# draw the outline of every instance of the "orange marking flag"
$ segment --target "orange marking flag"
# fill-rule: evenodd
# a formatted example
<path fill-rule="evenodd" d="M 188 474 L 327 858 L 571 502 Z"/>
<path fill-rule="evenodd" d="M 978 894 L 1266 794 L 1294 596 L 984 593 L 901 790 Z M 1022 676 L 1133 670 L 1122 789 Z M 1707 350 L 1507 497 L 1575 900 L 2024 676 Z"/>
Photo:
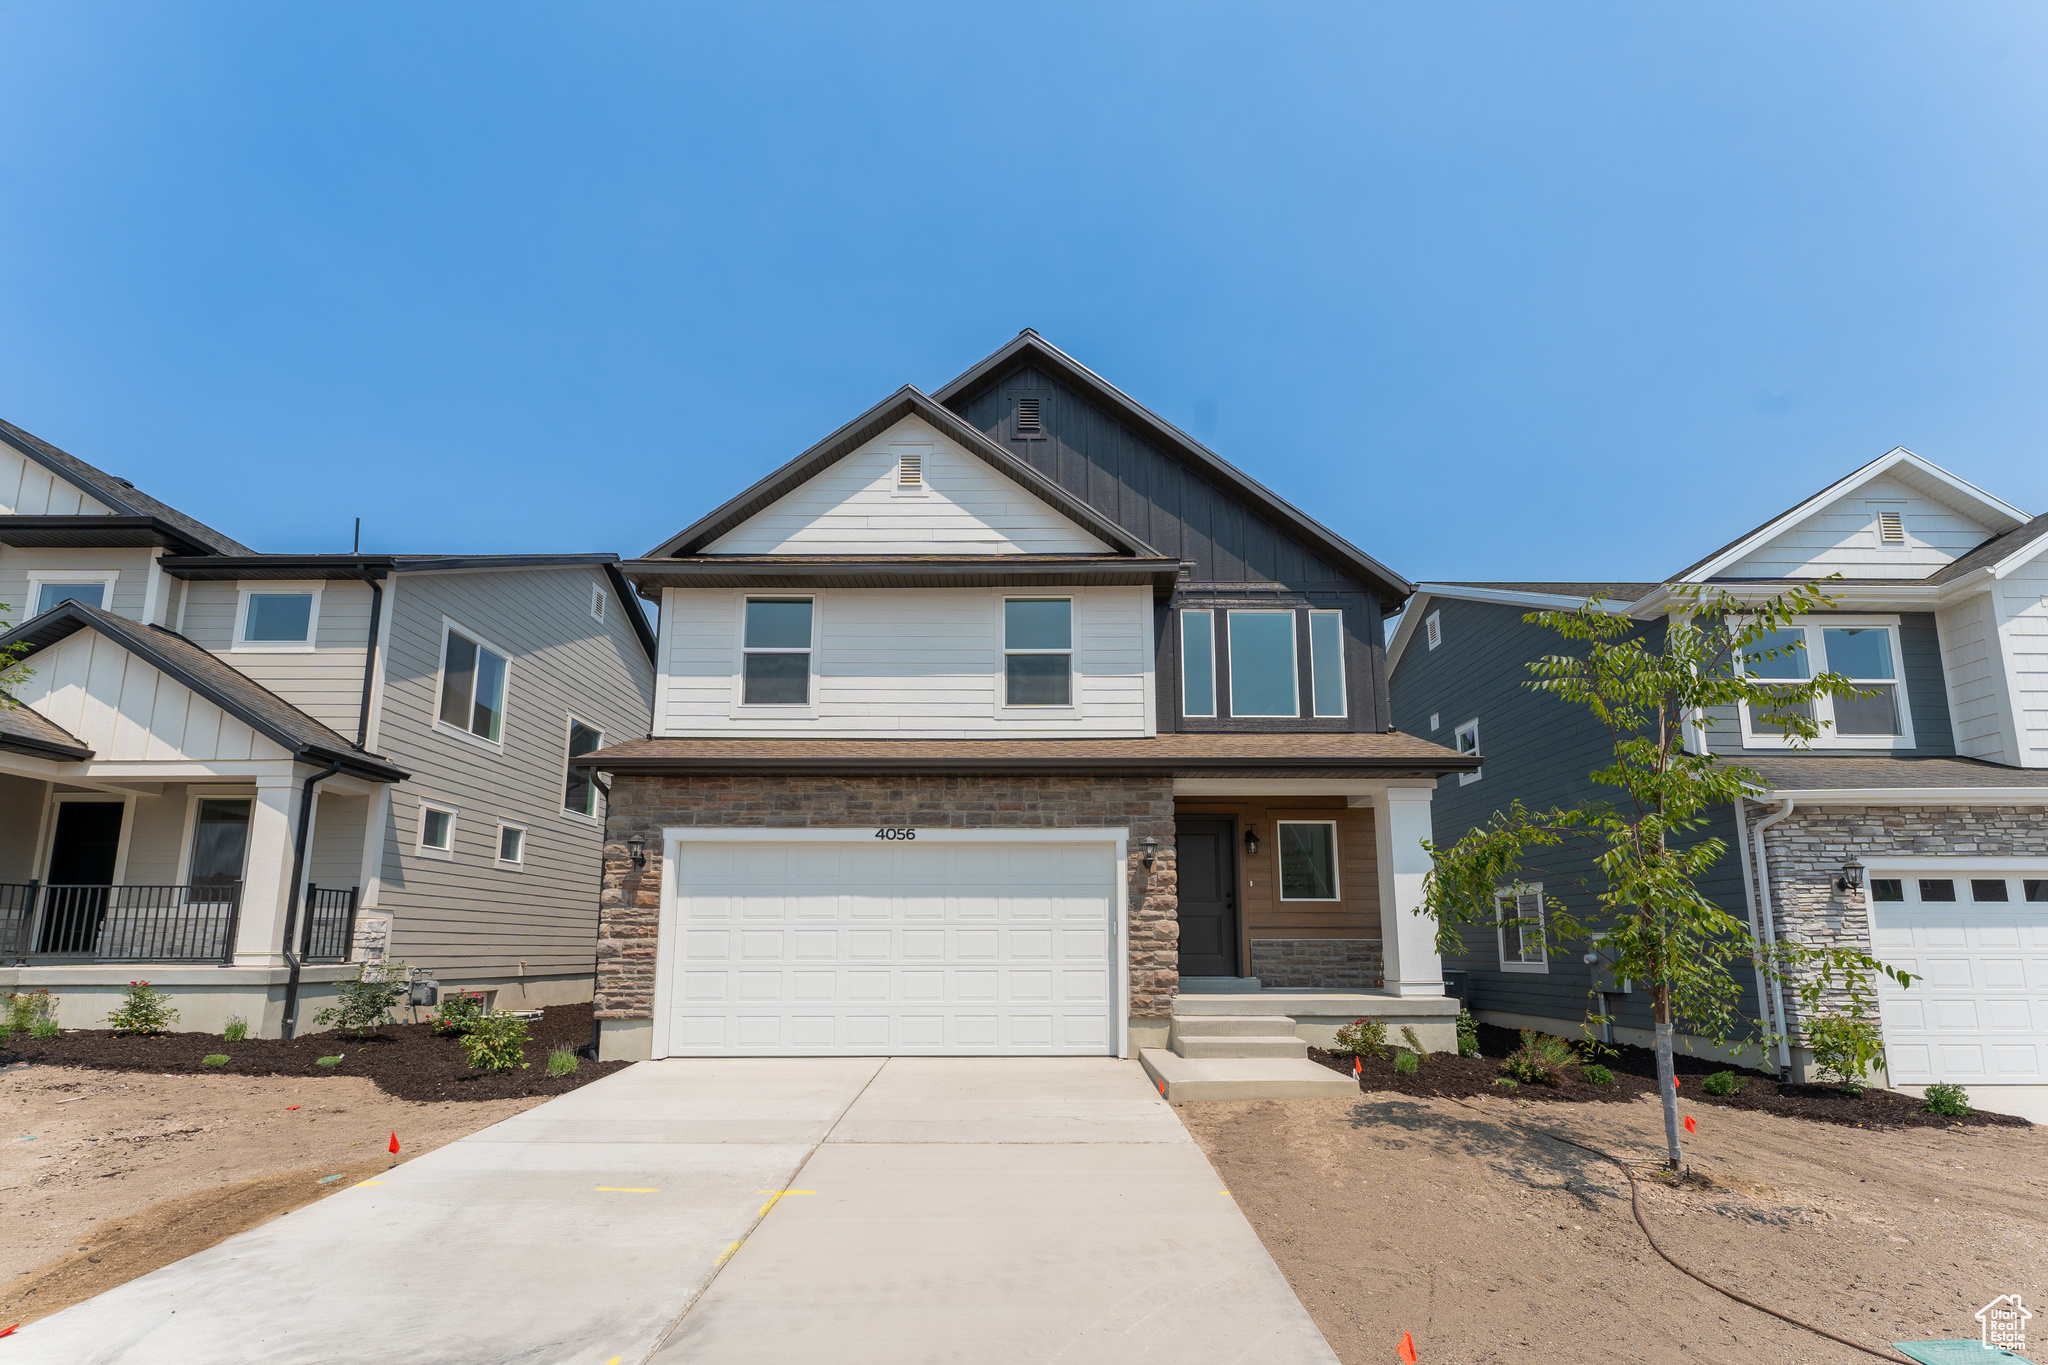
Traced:
<path fill-rule="evenodd" d="M 397 1154 L 401 1151 L 401 1145 L 393 1130 L 390 1137 L 389 1148 L 390 1153 Z"/>
<path fill-rule="evenodd" d="M 1414 1365 L 1419 1359 L 1410 1333 L 1405 1330 L 1397 1348 L 1397 1354 L 1400 1360 L 1409 1365 Z"/>
<path fill-rule="evenodd" d="M 1694 1118 L 1689 1115 L 1685 1117 L 1683 1125 L 1688 1133 L 1696 1132 L 1696 1124 Z"/>

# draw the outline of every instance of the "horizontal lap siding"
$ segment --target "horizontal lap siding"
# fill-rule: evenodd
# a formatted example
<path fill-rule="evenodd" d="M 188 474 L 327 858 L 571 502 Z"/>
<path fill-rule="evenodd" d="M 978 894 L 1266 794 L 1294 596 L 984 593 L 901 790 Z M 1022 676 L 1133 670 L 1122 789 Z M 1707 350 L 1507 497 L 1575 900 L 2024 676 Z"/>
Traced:
<path fill-rule="evenodd" d="M 120 574 L 103 603 L 107 609 L 132 620 L 142 620 L 153 554 L 147 549 L 129 547 L 88 549 L 68 548 L 0 548 L 0 603 L 6 604 L 5 621 L 17 624 L 34 615 L 34 604 L 28 600 L 28 581 L 31 574 L 48 576 L 80 571 L 95 573 L 114 572 Z"/>
<path fill-rule="evenodd" d="M 602 845 L 600 824 L 561 812 L 568 718 L 572 712 L 614 741 L 647 733 L 653 671 L 600 571 L 573 567 L 516 572 L 396 575 L 386 604 L 392 618 L 378 749 L 415 776 L 393 792 L 379 908 L 394 915 L 394 955 L 447 972 L 496 972 L 525 961 L 531 969 L 587 969 L 591 960 Z M 482 747 L 432 724 L 444 615 L 512 656 L 502 753 Z M 459 810 L 453 862 L 415 854 L 421 799 L 453 805 Z M 524 870 L 499 870 L 494 859 L 497 822 L 502 818 L 527 828 Z M 601 624 L 588 614 L 592 585 L 606 587 L 607 617 Z"/>
<path fill-rule="evenodd" d="M 1726 570 L 1725 576 L 1739 578 L 1811 578 L 1839 572 L 1847 577 L 1917 579 L 1944 567 L 1988 539 L 1992 531 L 1899 481 L 1881 477 L 1798 523 Z M 1902 548 L 1880 548 L 1875 534 L 1876 508 L 1867 505 L 1874 502 L 1902 513 L 1908 544 Z"/>
<path fill-rule="evenodd" d="M 1948 683 L 1944 674 L 1942 637 L 1933 612 L 1898 613 L 1901 656 L 1899 671 L 1914 732 L 1914 749 L 1869 749 L 1830 745 L 1810 751 L 1833 756 L 1953 756 L 1957 751 L 1950 717 Z M 1732 706 L 1712 709 L 1708 740 L 1711 752 L 1736 759 L 1744 753 L 1785 754 L 1785 748 L 1748 748 L 1737 708 Z M 1813 619 L 1824 623 L 1825 613 Z"/>
<path fill-rule="evenodd" d="M 295 706 L 344 735 L 354 736 L 361 716 L 362 686 L 372 595 L 367 583 L 334 579 L 323 583 L 313 652 L 233 649 L 240 596 L 238 583 L 211 581 L 189 583 L 183 609 L 181 633 Z M 275 585 L 277 590 L 292 591 L 290 585 Z"/>

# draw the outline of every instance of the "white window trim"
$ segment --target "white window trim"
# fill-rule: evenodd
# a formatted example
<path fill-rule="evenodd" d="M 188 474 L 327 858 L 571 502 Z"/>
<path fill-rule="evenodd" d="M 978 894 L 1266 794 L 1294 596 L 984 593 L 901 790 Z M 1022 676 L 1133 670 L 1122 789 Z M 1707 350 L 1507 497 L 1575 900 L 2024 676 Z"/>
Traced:
<path fill-rule="evenodd" d="M 1834 697 L 1816 697 L 1813 704 L 1815 720 L 1827 722 L 1820 735 L 1805 747 L 1813 749 L 1879 750 L 1917 748 L 1898 615 L 1854 616 L 1830 615 L 1796 617 L 1787 625 L 1803 629 L 1809 681 L 1818 671 L 1826 671 L 1825 638 L 1817 633 L 1829 628 L 1887 628 L 1896 678 L 1892 679 L 1902 733 L 1894 736 L 1841 736 L 1833 733 Z M 1750 706 L 1744 702 L 1738 706 L 1741 744 L 1748 749 L 1797 749 L 1790 736 L 1752 734 Z"/>
<path fill-rule="evenodd" d="M 1440 612 L 1431 612 L 1425 618 L 1425 629 L 1427 648 L 1433 650 L 1439 647 L 1442 642 Z"/>
<path fill-rule="evenodd" d="M 523 871 L 525 864 L 524 856 L 530 831 L 526 825 L 499 819 L 496 823 L 493 847 L 494 864 L 501 869 Z M 508 860 L 502 856 L 504 832 L 508 829 L 518 830 L 519 834 L 519 857 Z"/>
<path fill-rule="evenodd" d="M 605 819 L 602 787 L 596 782 L 596 773 L 592 773 L 592 811 L 587 813 L 571 810 L 560 802 L 566 798 L 570 758 L 569 749 L 574 727 L 581 725 L 596 732 L 599 736 L 598 747 L 603 748 L 605 730 L 571 711 L 566 715 L 564 725 L 564 757 L 558 780 L 557 791 L 562 795 L 557 803 L 560 814 L 565 817 L 601 827 Z"/>
<path fill-rule="evenodd" d="M 1083 678 L 1079 665 L 1080 614 L 1077 594 L 1002 592 L 995 596 L 996 667 L 994 677 L 997 718 L 1078 717 Z M 1065 655 L 1069 662 L 1069 702 L 1064 704 L 1012 704 L 1007 698 L 1007 656 L 1012 655 Z M 1065 600 L 1069 606 L 1069 646 L 1065 649 L 1010 649 L 1007 644 L 1006 604 L 1011 601 L 1052 601 Z"/>
<path fill-rule="evenodd" d="M 1541 941 L 1541 933 L 1547 929 L 1547 909 L 1542 883 L 1536 882 L 1497 888 L 1495 895 L 1497 948 L 1500 971 L 1530 974 L 1548 974 L 1549 964 L 1547 945 Z M 1533 892 L 1537 899 L 1535 919 L 1543 961 L 1535 963 L 1509 959 L 1505 950 L 1506 919 L 1523 917 L 1515 903 L 1519 895 L 1526 892 Z M 1518 925 L 1518 951 L 1521 946 L 1519 936 L 1524 930 Z M 1514 914 L 1504 913 L 1513 908 Z"/>
<path fill-rule="evenodd" d="M 52 585 L 98 583 L 103 585 L 102 609 L 111 610 L 116 588 L 120 575 L 119 570 L 72 570 L 64 571 L 46 569 L 29 571 L 26 577 L 25 601 L 14 605 L 18 614 L 18 621 L 26 621 L 40 614 L 36 609 L 43 585 Z"/>
<path fill-rule="evenodd" d="M 1468 730 L 1472 733 L 1474 747 L 1469 752 L 1483 759 L 1483 752 L 1480 746 L 1479 720 L 1475 717 L 1456 726 L 1453 733 L 1453 751 L 1464 753 L 1469 751 L 1458 749 L 1458 742 Z M 1483 774 L 1483 761 L 1481 768 L 1469 773 L 1459 773 L 1458 778 L 1460 786 L 1469 785 L 1480 780 Z"/>
<path fill-rule="evenodd" d="M 230 647 L 231 652 L 278 653 L 306 653 L 315 651 L 318 639 L 324 580 L 297 581 L 281 580 L 277 581 L 242 581 L 237 584 L 238 600 Z M 309 615 L 307 638 L 304 642 L 244 640 L 252 597 L 256 595 L 296 595 L 308 594 L 312 598 Z"/>
<path fill-rule="evenodd" d="M 608 594 L 605 584 L 593 584 L 591 590 L 590 614 L 598 623 L 604 623 L 606 619 L 606 601 Z"/>
<path fill-rule="evenodd" d="M 1217 676 L 1216 610 L 1212 608 L 1183 609 L 1178 612 L 1180 633 L 1181 713 L 1185 718 L 1216 718 L 1222 685 Z M 1210 705 L 1206 711 L 1195 711 L 1188 707 L 1187 685 L 1189 676 L 1189 653 L 1187 645 L 1186 622 L 1188 617 L 1200 615 L 1209 619 L 1208 671 L 1209 675 Z"/>
<path fill-rule="evenodd" d="M 734 645 L 731 701 L 728 718 L 763 717 L 815 718 L 819 715 L 821 683 L 819 660 L 821 651 L 823 603 L 821 594 L 800 591 L 783 593 L 755 590 L 735 590 Z M 745 701 L 745 658 L 750 653 L 792 653 L 807 652 L 809 659 L 808 701 L 801 703 L 749 703 Z M 774 600 L 805 600 L 811 603 L 811 639 L 806 651 L 785 647 L 748 649 L 745 644 L 746 606 L 749 599 Z"/>
<path fill-rule="evenodd" d="M 454 861 L 460 808 L 441 802 L 422 799 L 417 804 L 416 815 L 415 852 L 418 856 L 443 861 Z M 424 832 L 426 824 L 426 813 L 431 810 L 443 812 L 449 816 L 447 849 L 424 844 Z"/>
<path fill-rule="evenodd" d="M 1284 892 L 1284 872 L 1275 871 L 1277 897 L 1280 902 L 1303 904 L 1334 904 L 1342 902 L 1341 857 L 1337 822 L 1333 820 L 1274 820 L 1274 854 L 1276 870 L 1281 856 L 1280 831 L 1289 825 L 1323 825 L 1330 829 L 1331 877 L 1335 894 L 1329 897 L 1289 897 Z"/>
<path fill-rule="evenodd" d="M 1235 668 L 1237 655 L 1234 641 L 1227 641 L 1225 646 L 1230 662 L 1230 668 L 1226 670 L 1229 685 L 1231 718 L 1260 719 L 1301 719 L 1302 683 L 1300 666 L 1299 611 L 1292 607 L 1279 608 L 1234 608 L 1225 610 L 1225 630 L 1227 635 L 1230 619 L 1238 615 L 1282 615 L 1289 619 L 1289 669 L 1294 697 L 1293 709 L 1286 713 L 1242 713 L 1236 710 Z"/>
<path fill-rule="evenodd" d="M 505 752 L 505 739 L 511 725 L 511 702 L 514 685 L 513 656 L 510 652 L 494 644 L 479 633 L 444 614 L 442 618 L 443 633 L 442 648 L 438 653 L 431 715 L 433 728 L 441 733 L 457 737 L 485 750 L 500 754 Z M 482 648 L 489 650 L 505 660 L 505 680 L 501 708 L 500 738 L 495 742 L 465 728 L 458 728 L 441 720 L 442 697 L 447 671 L 447 640 L 450 629 L 459 632 Z"/>
<path fill-rule="evenodd" d="M 213 787 L 188 786 L 177 871 L 175 879 L 176 884 L 189 884 L 193 841 L 196 833 L 198 804 L 203 800 L 251 800 L 251 823 L 252 835 L 245 850 L 242 880 L 246 881 L 248 859 L 254 848 L 254 801 L 258 794 L 255 786 L 239 786 Z"/>
<path fill-rule="evenodd" d="M 1348 671 L 1345 658 L 1345 638 L 1343 612 L 1339 609 L 1311 608 L 1307 610 L 1310 653 L 1310 667 L 1308 672 L 1310 717 L 1319 720 L 1342 719 L 1348 718 Z M 1336 649 L 1338 710 L 1331 713 L 1318 712 L 1315 691 L 1316 663 L 1315 634 L 1315 623 L 1318 616 L 1337 618 L 1337 638 Z"/>

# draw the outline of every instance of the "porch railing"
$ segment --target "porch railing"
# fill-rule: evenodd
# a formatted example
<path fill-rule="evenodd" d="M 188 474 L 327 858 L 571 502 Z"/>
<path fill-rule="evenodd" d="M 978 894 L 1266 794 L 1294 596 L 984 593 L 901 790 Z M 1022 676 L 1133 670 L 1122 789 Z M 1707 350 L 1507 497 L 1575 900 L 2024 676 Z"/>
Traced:
<path fill-rule="evenodd" d="M 325 888 L 309 884 L 306 889 L 306 925 L 302 938 L 301 959 L 310 963 L 343 963 L 349 960 L 353 945 L 359 888 Z"/>
<path fill-rule="evenodd" d="M 232 965 L 243 885 L 239 881 L 213 884 L 151 885 L 42 885 L 34 883 L 0 885 L 0 956 L 25 965 L 30 957 L 71 961 L 124 962 L 215 962 Z"/>

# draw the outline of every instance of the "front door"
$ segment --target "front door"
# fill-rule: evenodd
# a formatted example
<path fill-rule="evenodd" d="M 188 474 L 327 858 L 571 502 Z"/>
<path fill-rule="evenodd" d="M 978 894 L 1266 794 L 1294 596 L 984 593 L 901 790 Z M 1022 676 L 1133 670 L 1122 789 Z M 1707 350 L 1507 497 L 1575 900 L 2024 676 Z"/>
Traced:
<path fill-rule="evenodd" d="M 1182 977 L 1238 976 L 1238 917 L 1235 890 L 1235 820 L 1225 817 L 1190 817 L 1176 820 L 1176 860 L 1178 884 L 1179 970 Z"/>
<path fill-rule="evenodd" d="M 82 953 L 94 950 L 117 860 L 124 807 L 120 802 L 68 801 L 59 803 L 47 879 L 46 907 L 36 949 L 39 953 Z"/>

